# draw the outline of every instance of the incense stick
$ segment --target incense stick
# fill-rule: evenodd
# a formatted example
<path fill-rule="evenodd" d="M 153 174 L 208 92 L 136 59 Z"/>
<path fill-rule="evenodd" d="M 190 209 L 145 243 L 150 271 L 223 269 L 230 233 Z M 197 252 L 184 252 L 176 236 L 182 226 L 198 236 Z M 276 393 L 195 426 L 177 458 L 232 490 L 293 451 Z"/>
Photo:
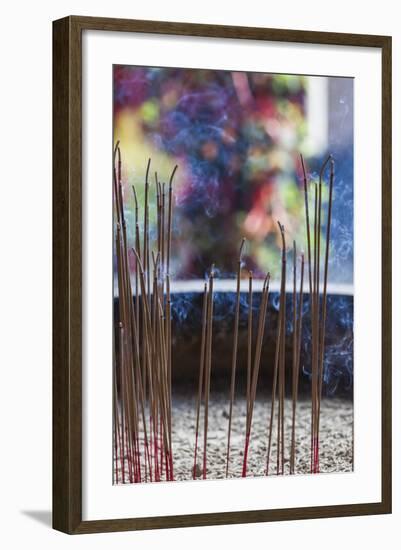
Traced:
<path fill-rule="evenodd" d="M 296 412 L 298 392 L 300 357 L 301 346 L 302 326 L 303 298 L 304 268 L 304 255 L 301 253 L 301 267 L 299 301 L 299 305 L 297 309 L 296 275 L 296 244 L 294 240 L 294 268 L 293 315 L 293 359 L 292 398 L 292 419 L 291 442 L 290 467 L 290 474 L 295 474 L 295 468 L 296 442 L 295 440 L 296 430 Z"/>
<path fill-rule="evenodd" d="M 296 401 L 295 390 L 297 375 L 296 369 L 297 355 L 297 285 L 297 269 L 296 271 L 297 256 L 296 243 L 294 239 L 293 244 L 293 296 L 292 300 L 293 304 L 293 338 L 292 371 L 292 426 L 291 443 L 290 466 L 290 474 L 294 474 L 295 446 L 295 417 Z"/>
<path fill-rule="evenodd" d="M 285 244 L 284 227 L 278 222 L 282 242 L 281 265 L 281 272 L 280 295 L 275 354 L 272 388 L 270 415 L 268 431 L 268 438 L 266 464 L 266 475 L 269 475 L 270 461 L 274 421 L 276 398 L 277 388 L 278 390 L 278 415 L 277 438 L 277 460 L 276 473 L 279 474 L 281 462 L 280 456 L 283 452 L 283 448 L 281 444 L 281 439 L 283 435 L 283 426 L 284 420 L 283 401 L 284 397 L 283 392 L 283 368 L 285 368 L 285 310 L 286 304 L 285 295 L 286 273 L 286 259 Z"/>
<path fill-rule="evenodd" d="M 207 288 L 207 284 L 205 281 L 203 296 L 202 319 L 202 328 L 201 343 L 200 358 L 199 373 L 198 390 L 196 406 L 196 416 L 195 439 L 194 461 L 193 468 L 193 479 L 196 479 L 197 463 L 198 436 L 199 432 L 200 409 L 203 389 L 204 387 L 205 354 L 206 334 L 208 293 Z"/>
<path fill-rule="evenodd" d="M 173 181 L 178 167 L 176 164 L 170 176 L 168 194 L 168 211 L 167 234 L 167 249 L 166 270 L 169 275 L 170 273 L 170 265 L 171 249 L 172 227 L 172 204 L 173 204 L 172 200 L 173 196 L 172 191 L 172 187 Z"/>
<path fill-rule="evenodd" d="M 239 316 L 240 308 L 240 289 L 241 269 L 242 253 L 245 242 L 245 239 L 242 239 L 239 251 L 237 266 L 236 300 L 234 326 L 234 336 L 233 343 L 232 364 L 231 372 L 230 393 L 230 402 L 229 411 L 228 430 L 227 443 L 226 466 L 225 476 L 228 477 L 229 464 L 230 458 L 230 450 L 231 434 L 232 420 L 233 406 L 235 394 L 235 387 L 236 371 L 237 359 L 238 337 Z"/>
<path fill-rule="evenodd" d="M 208 425 L 208 411 L 209 405 L 210 383 L 211 372 L 212 354 L 212 342 L 213 320 L 213 290 L 214 268 L 212 264 L 209 276 L 209 287 L 207 311 L 207 321 L 206 344 L 206 361 L 205 366 L 206 370 L 205 377 L 205 396 L 204 419 L 204 434 L 203 457 L 203 479 L 207 479 L 207 447 Z"/>
<path fill-rule="evenodd" d="M 324 267 L 323 286 L 322 309 L 322 314 L 319 332 L 319 377 L 318 404 L 316 430 L 317 447 L 319 451 L 319 440 L 320 418 L 322 392 L 324 368 L 325 326 L 326 328 L 327 302 L 328 264 L 329 260 L 330 238 L 331 230 L 332 204 L 334 179 L 334 160 L 330 155 L 322 169 L 323 171 L 328 161 L 330 161 L 329 199 L 328 204 L 328 215 L 326 233 L 326 245 Z M 319 471 L 319 454 L 317 454 L 317 471 Z"/>
<path fill-rule="evenodd" d="M 266 276 L 263 285 L 261 303 L 259 314 L 257 338 L 255 352 L 254 364 L 252 374 L 249 402 L 249 406 L 247 406 L 246 425 L 246 432 L 244 454 L 242 473 L 242 477 L 246 477 L 247 473 L 247 464 L 250 441 L 251 434 L 253 413 L 256 396 L 257 383 L 258 379 L 262 348 L 265 329 L 265 324 L 269 293 L 270 272 Z"/>
<path fill-rule="evenodd" d="M 253 275 L 252 271 L 249 271 L 248 274 L 249 285 L 248 290 L 248 333 L 247 356 L 247 371 L 246 394 L 246 405 L 247 415 L 249 410 L 250 400 L 251 381 L 252 363 L 252 340 L 253 308 Z"/>
<path fill-rule="evenodd" d="M 282 242 L 282 263 L 281 286 L 280 293 L 282 314 L 281 321 L 282 325 L 280 335 L 281 340 L 280 343 L 279 366 L 278 376 L 279 378 L 279 412 L 277 438 L 277 474 L 284 474 L 284 422 L 285 412 L 284 408 L 285 402 L 285 357 L 286 323 L 286 251 L 285 230 L 283 225 L 279 222 L 278 223 L 280 230 Z"/>

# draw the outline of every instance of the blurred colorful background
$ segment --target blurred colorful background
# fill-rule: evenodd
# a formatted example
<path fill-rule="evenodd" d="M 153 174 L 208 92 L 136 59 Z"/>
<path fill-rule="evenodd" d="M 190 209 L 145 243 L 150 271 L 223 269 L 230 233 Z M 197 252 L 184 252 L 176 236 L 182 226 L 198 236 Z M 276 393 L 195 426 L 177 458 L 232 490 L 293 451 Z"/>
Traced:
<path fill-rule="evenodd" d="M 116 65 L 114 69 L 114 141 L 121 140 L 125 208 L 129 226 L 133 228 L 134 202 L 131 187 L 135 185 L 141 207 L 143 199 L 144 179 L 147 162 L 151 157 L 151 195 L 150 224 L 154 236 L 156 219 L 154 173 L 166 183 L 175 164 L 179 165 L 174 185 L 175 198 L 171 272 L 175 280 L 203 278 L 211 263 L 215 263 L 221 278 L 233 277 L 241 238 L 246 237 L 244 264 L 259 278 L 269 269 L 273 277 L 278 276 L 280 255 L 277 219 L 285 225 L 288 244 L 296 239 L 299 251 L 305 248 L 304 200 L 300 153 L 304 155 L 310 179 L 316 179 L 322 162 L 329 152 L 336 160 L 336 175 L 334 195 L 330 265 L 330 282 L 353 283 L 353 80 L 348 78 L 303 76 L 173 68 L 156 68 Z M 134 234 L 130 231 L 131 245 Z"/>

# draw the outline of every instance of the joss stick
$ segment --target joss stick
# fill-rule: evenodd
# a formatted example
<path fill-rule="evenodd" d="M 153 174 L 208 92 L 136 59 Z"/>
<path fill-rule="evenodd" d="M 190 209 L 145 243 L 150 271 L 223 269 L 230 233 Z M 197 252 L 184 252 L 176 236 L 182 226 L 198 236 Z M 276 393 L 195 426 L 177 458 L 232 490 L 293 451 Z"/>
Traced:
<path fill-rule="evenodd" d="M 170 474 L 173 479 L 173 465 L 172 458 L 173 454 L 171 441 L 172 425 L 171 410 L 172 412 L 172 368 L 171 345 L 171 308 L 170 285 L 170 277 L 168 273 L 166 275 L 166 307 L 165 322 L 166 354 L 167 376 L 168 399 L 169 413 L 168 420 L 170 440 L 170 458 L 171 462 L 170 467 Z"/>
<path fill-rule="evenodd" d="M 296 372 L 297 348 L 297 272 L 296 268 L 297 258 L 296 243 L 294 239 L 293 246 L 293 295 L 292 299 L 293 305 L 293 338 L 292 371 L 292 433 L 291 442 L 290 465 L 290 474 L 294 474 L 294 446 L 295 424 L 295 414 L 296 404 L 295 389 L 297 373 Z"/>
<path fill-rule="evenodd" d="M 312 397 L 313 401 L 312 406 L 312 431 L 311 470 L 314 474 L 318 472 L 319 453 L 318 442 L 318 419 L 320 408 L 320 369 L 319 365 L 320 357 L 320 323 L 319 319 L 320 315 L 320 251 L 321 229 L 321 209 L 322 203 L 321 199 L 322 185 L 322 181 L 324 170 L 332 156 L 328 156 L 322 165 L 319 175 L 319 183 L 315 185 L 315 208 L 314 231 L 314 285 L 312 307 Z"/>
<path fill-rule="evenodd" d="M 266 475 L 269 475 L 270 459 L 273 431 L 277 385 L 279 377 L 279 372 L 282 362 L 282 353 L 283 341 L 282 334 L 284 334 L 284 344 L 285 342 L 285 265 L 284 261 L 285 257 L 283 245 L 282 259 L 279 309 L 276 338 L 276 344 L 274 366 L 272 388 L 271 406 L 268 433 L 268 439 L 266 465 Z M 281 388 L 279 387 L 278 395 L 279 403 L 278 426 L 278 439 L 280 439 L 281 431 L 281 417 L 280 412 Z M 279 227 L 284 245 L 284 227 L 279 223 Z M 277 452 L 277 462 L 279 463 L 280 451 L 280 441 L 278 441 Z M 277 466 L 277 473 L 279 473 L 279 464 Z M 282 374 L 280 377 L 282 383 Z"/>
<path fill-rule="evenodd" d="M 196 405 L 196 416 L 195 439 L 194 459 L 193 470 L 193 479 L 197 479 L 196 478 L 197 455 L 199 430 L 200 410 L 204 381 L 204 375 L 205 349 L 206 325 L 207 303 L 208 297 L 207 288 L 207 284 L 205 281 L 203 295 L 202 318 L 202 327 L 201 342 L 200 357 L 199 372 L 198 389 Z"/>
<path fill-rule="evenodd" d="M 127 368 L 124 369 L 126 398 L 126 410 L 125 408 L 127 423 L 126 422 L 127 432 L 127 440 L 129 464 L 129 479 L 131 483 L 141 481 L 141 473 L 139 449 L 138 428 L 137 405 L 137 395 L 134 378 L 133 361 L 131 342 L 129 340 L 129 333 L 122 327 L 122 332 L 123 346 L 126 351 L 127 363 Z"/>
<path fill-rule="evenodd" d="M 284 409 L 285 399 L 285 348 L 286 326 L 286 247 L 284 226 L 278 222 L 282 240 L 282 261 L 281 284 L 281 298 L 282 319 L 281 317 L 282 326 L 280 334 L 281 339 L 280 344 L 279 369 L 279 410 L 278 425 L 277 448 L 277 473 L 279 475 L 281 467 L 281 474 L 284 474 L 284 419 L 285 413 Z"/>
<path fill-rule="evenodd" d="M 290 474 L 295 474 L 295 450 L 296 452 L 295 435 L 296 409 L 297 403 L 299 378 L 300 356 L 301 347 L 302 325 L 303 297 L 304 269 L 304 255 L 301 253 L 301 262 L 300 289 L 299 306 L 297 310 L 296 303 L 296 267 L 294 264 L 294 322 L 294 335 L 293 344 L 295 348 L 295 353 L 293 349 L 293 368 L 292 391 L 292 421 L 291 444 L 290 467 Z M 294 262 L 296 262 L 296 247 L 294 241 Z"/>
<path fill-rule="evenodd" d="M 118 345 L 120 357 L 120 397 L 121 419 L 121 440 L 120 453 L 122 482 L 125 483 L 125 462 L 126 440 L 125 405 L 125 381 L 124 377 L 125 365 L 126 360 L 122 337 L 122 332 L 123 322 L 127 321 L 126 310 L 124 276 L 123 253 L 121 249 L 121 228 L 123 211 L 122 206 L 121 179 L 121 154 L 118 141 L 114 150 L 114 190 L 117 218 L 116 243 L 117 266 L 119 297 L 119 314 L 120 320 L 119 324 Z M 116 166 L 116 157 L 117 159 L 117 169 Z"/>
<path fill-rule="evenodd" d="M 167 232 L 166 271 L 166 324 L 167 346 L 167 351 L 166 349 L 167 357 L 169 378 L 170 394 L 170 410 L 172 407 L 171 399 L 172 397 L 172 385 L 171 381 L 172 377 L 172 360 L 171 313 L 170 279 L 170 263 L 171 251 L 172 229 L 172 219 L 173 197 L 173 180 L 178 167 L 176 164 L 169 178 L 168 199 Z M 171 428 L 171 417 L 170 419 L 170 430 Z"/>
<path fill-rule="evenodd" d="M 265 328 L 265 324 L 269 293 L 270 272 L 267 274 L 263 285 L 261 303 L 259 313 L 257 338 L 251 384 L 249 402 L 249 407 L 247 402 L 246 427 L 246 433 L 242 473 L 242 477 L 246 477 L 247 471 L 247 463 L 251 432 L 254 405 L 256 397 L 256 391 L 260 365 L 262 347 Z"/>
<path fill-rule="evenodd" d="M 142 344 L 143 378 L 144 392 L 145 398 L 147 389 L 149 394 L 150 447 L 152 448 L 153 444 L 152 440 L 154 431 L 152 411 L 153 399 L 151 364 L 150 350 L 148 336 L 149 327 L 145 317 L 145 310 L 144 301 L 147 300 L 147 293 L 150 293 L 150 280 L 149 251 L 148 228 L 148 206 L 149 184 L 149 175 L 151 160 L 149 157 L 147 165 L 145 179 L 144 209 L 143 212 L 144 219 L 143 234 L 143 242 L 142 255 L 140 255 L 140 249 L 136 246 L 136 268 L 142 260 L 142 268 L 147 279 L 148 283 L 147 289 L 141 285 L 142 336 L 141 340 Z"/>
<path fill-rule="evenodd" d="M 152 359 L 152 373 L 155 400 L 151 405 L 152 415 L 154 422 L 154 436 L 153 445 L 154 453 L 155 475 L 156 481 L 160 481 L 161 473 L 158 466 L 162 467 L 162 463 L 159 464 L 158 444 L 159 432 L 159 406 L 160 404 L 158 400 L 159 390 L 159 380 L 158 371 L 160 358 L 159 357 L 158 339 L 159 335 L 158 330 L 159 319 L 158 304 L 158 267 L 160 259 L 160 253 L 158 252 L 156 256 L 152 250 L 153 270 L 153 288 L 151 306 L 151 318 L 153 338 Z M 162 442 L 160 446 L 160 452 L 162 449 Z M 162 430 L 161 423 L 160 424 L 160 430 Z"/>
<path fill-rule="evenodd" d="M 122 372 L 122 352 L 120 344 L 120 332 L 118 332 L 118 353 L 115 353 L 114 386 L 114 390 L 115 396 L 114 400 L 115 404 L 114 415 L 117 428 L 115 432 L 116 442 L 115 440 L 116 460 L 116 464 L 119 459 L 121 462 L 121 474 L 124 478 L 124 450 L 123 437 L 121 436 L 118 397 L 117 382 L 116 378 L 117 374 Z M 121 160 L 119 147 L 119 143 L 117 140 L 113 153 L 113 182 L 114 198 L 116 210 L 116 221 L 117 229 L 115 242 L 117 258 L 119 256 L 119 239 L 120 217 L 119 199 L 118 188 L 118 183 L 121 176 Z M 118 476 L 115 477 L 118 483 Z M 123 420 L 121 420 L 121 425 L 123 424 Z M 121 309 L 119 313 L 121 317 Z M 118 276 L 120 277 L 119 271 Z"/>
<path fill-rule="evenodd" d="M 145 482 L 147 479 L 147 472 L 149 467 L 149 473 L 150 481 L 152 481 L 152 473 L 150 456 L 146 422 L 145 407 L 145 398 L 143 389 L 143 385 L 141 368 L 138 368 L 138 384 L 140 397 L 139 402 L 144 434 L 145 467 Z M 140 365 L 139 337 L 138 330 L 136 324 L 136 318 L 133 319 L 135 332 L 134 347 L 135 355 L 137 364 Z"/>
<path fill-rule="evenodd" d="M 162 281 L 163 285 L 163 280 L 165 269 L 165 183 L 163 183 L 161 187 L 161 261 Z"/>
<path fill-rule="evenodd" d="M 317 241 L 316 248 L 317 252 L 316 257 L 316 262 L 315 301 L 315 328 L 314 332 L 315 350 L 315 362 L 316 382 L 315 397 L 316 403 L 314 424 L 315 428 L 314 445 L 314 473 L 317 473 L 318 458 L 319 452 L 318 447 L 317 428 L 319 404 L 319 355 L 319 339 L 320 333 L 319 329 L 320 325 L 320 256 L 321 230 L 321 210 L 322 202 L 321 198 L 322 194 L 322 176 L 325 164 L 325 162 L 321 169 L 319 177 L 318 192 L 317 228 Z"/>
<path fill-rule="evenodd" d="M 316 429 L 317 447 L 319 450 L 319 438 L 320 416 L 320 412 L 323 380 L 324 368 L 324 353 L 325 335 L 327 306 L 327 292 L 328 270 L 330 240 L 331 228 L 332 206 L 332 201 L 334 178 L 334 161 L 332 157 L 329 157 L 330 163 L 329 197 L 328 208 L 328 213 L 326 233 L 326 244 L 324 270 L 323 283 L 322 312 L 320 331 L 319 368 L 319 395 L 318 400 L 317 423 Z M 316 467 L 319 471 L 319 462 Z M 319 460 L 319 455 L 316 459 Z M 326 167 L 324 163 L 323 168 Z"/>
<path fill-rule="evenodd" d="M 121 176 L 121 155 L 118 143 L 116 149 L 118 161 L 117 175 L 115 182 L 116 205 L 118 209 L 118 219 L 116 241 L 118 270 L 119 276 L 119 296 L 121 327 L 123 334 L 122 342 L 123 348 L 121 353 L 124 358 L 122 365 L 122 385 L 121 389 L 122 403 L 122 413 L 126 421 L 126 428 L 123 435 L 127 437 L 127 450 L 129 458 L 129 470 L 130 482 L 134 474 L 134 481 L 141 481 L 141 472 L 139 442 L 139 431 L 138 408 L 140 404 L 140 395 L 137 381 L 140 368 L 139 362 L 135 361 L 135 344 L 136 332 L 135 321 L 130 274 L 128 261 L 127 238 L 127 231 L 123 205 L 123 198 Z M 137 203 L 135 189 L 133 189 L 136 209 L 136 223 L 138 218 Z M 122 240 L 121 237 L 121 226 L 122 228 Z"/>
<path fill-rule="evenodd" d="M 282 324 L 281 320 L 282 314 L 281 299 L 280 295 L 279 310 L 276 338 L 276 342 L 275 355 L 272 388 L 271 406 L 268 433 L 267 460 L 266 458 L 266 475 L 269 475 L 270 458 L 271 448 L 273 429 L 275 409 L 275 402 L 277 386 L 278 372 L 280 349 L 281 336 Z"/>
<path fill-rule="evenodd" d="M 125 227 L 125 221 L 123 217 L 124 238 L 123 243 L 123 259 L 125 291 L 125 300 L 127 301 L 125 322 L 127 329 L 124 328 L 124 344 L 126 347 L 127 368 L 125 373 L 126 379 L 127 405 L 126 413 L 128 418 L 128 428 L 130 432 L 130 436 L 129 443 L 131 454 L 134 453 L 134 473 L 135 481 L 141 481 L 140 453 L 139 446 L 139 438 L 138 407 L 140 398 L 139 387 L 136 381 L 141 366 L 135 361 L 134 351 L 135 347 L 134 343 L 136 335 L 135 330 L 135 317 L 132 298 L 132 292 L 128 262 L 127 237 Z"/>
<path fill-rule="evenodd" d="M 155 172 L 155 177 L 156 199 L 156 203 L 157 225 L 157 252 L 160 253 L 161 251 L 161 195 L 160 184 L 159 184 L 157 172 Z"/>
<path fill-rule="evenodd" d="M 142 310 L 144 322 L 144 329 L 143 333 L 144 337 L 144 347 L 146 351 L 146 355 L 148 362 L 149 392 L 150 410 L 150 432 L 152 436 L 152 425 L 156 420 L 152 415 L 153 412 L 152 403 L 154 403 L 153 388 L 153 377 L 151 369 L 151 364 L 152 352 L 155 348 L 151 319 L 148 297 L 146 291 L 146 282 L 142 263 L 136 250 L 132 248 L 138 262 L 140 283 L 142 299 Z M 153 424 L 153 434 L 155 429 Z M 150 446 L 152 447 L 152 442 L 150 442 Z"/>
<path fill-rule="evenodd" d="M 125 428 L 124 400 L 124 371 L 125 357 L 124 352 L 124 348 L 122 344 L 122 321 L 119 324 L 119 346 L 121 357 L 120 384 L 120 397 L 121 419 L 121 453 L 120 457 L 121 461 L 121 469 L 122 483 L 125 484 L 125 443 L 126 439 Z"/>
<path fill-rule="evenodd" d="M 207 444 L 208 422 L 208 411 L 209 403 L 210 385 L 211 367 L 212 345 L 213 317 L 213 290 L 214 268 L 212 264 L 209 276 L 209 288 L 207 308 L 207 321 L 206 344 L 205 375 L 205 394 L 204 417 L 204 434 L 203 457 L 203 479 L 206 479 L 207 475 Z"/>
<path fill-rule="evenodd" d="M 148 161 L 145 178 L 145 186 L 144 209 L 144 233 L 143 237 L 144 241 L 143 246 L 143 267 L 145 274 L 147 278 L 147 283 L 148 293 L 150 293 L 150 277 L 149 270 L 150 272 L 149 259 L 149 233 L 148 229 L 149 217 L 148 207 L 149 181 L 149 173 L 151 161 L 149 157 Z"/>
<path fill-rule="evenodd" d="M 135 258 L 135 296 L 134 319 L 132 319 L 132 324 L 133 338 L 137 338 L 139 342 L 140 337 L 138 333 L 139 329 L 139 316 L 140 312 L 139 305 L 139 289 L 138 266 Z M 134 238 L 135 246 L 138 250 L 139 244 L 139 213 L 137 196 L 135 187 L 136 186 L 132 185 L 132 189 L 134 198 Z M 137 371 L 137 382 L 142 379 L 142 373 L 140 373 L 142 367 L 140 361 L 136 361 Z M 139 383 L 136 384 L 137 394 L 138 404 L 141 399 L 139 389 Z M 145 458 L 145 469 L 146 467 L 146 456 Z M 142 380 L 141 383 L 142 386 Z"/>
<path fill-rule="evenodd" d="M 317 220 L 318 198 L 318 187 L 316 183 L 314 186 L 314 209 L 313 242 L 313 272 L 312 293 L 310 297 L 311 305 L 311 377 L 311 446 L 310 469 L 311 473 L 313 473 L 315 456 L 315 437 L 316 415 L 317 376 L 316 363 L 316 346 L 317 342 L 316 329 L 316 273 L 317 247 Z"/>
<path fill-rule="evenodd" d="M 314 314 L 313 297 L 312 272 L 311 241 L 311 235 L 309 211 L 308 184 L 303 156 L 300 155 L 303 174 L 304 195 L 305 211 L 305 217 L 307 241 L 308 266 L 309 280 L 309 306 L 311 314 L 312 334 L 313 335 Z M 311 472 L 313 467 L 313 452 L 314 430 L 314 370 L 313 366 L 314 362 L 313 351 L 313 342 L 312 344 L 312 392 L 311 431 Z"/>
<path fill-rule="evenodd" d="M 140 255 L 140 247 L 139 224 L 139 214 L 138 201 L 135 187 L 136 186 L 132 185 L 133 195 L 134 195 L 135 211 L 135 233 L 134 237 L 135 247 Z M 135 304 L 136 326 L 139 331 L 139 314 L 140 310 L 139 305 L 139 284 L 138 267 L 136 259 L 135 262 Z"/>
<path fill-rule="evenodd" d="M 304 194 L 305 210 L 306 231 L 307 235 L 307 249 L 308 259 L 309 281 L 309 299 L 311 305 L 312 289 L 312 273 L 311 250 L 310 223 L 309 212 L 309 208 L 308 189 L 306 172 L 303 157 L 304 156 L 300 155 L 302 167 L 303 175 Z"/>
<path fill-rule="evenodd" d="M 252 361 L 252 334 L 253 312 L 253 275 L 252 271 L 249 271 L 248 305 L 248 333 L 247 356 L 247 373 L 246 394 L 247 414 L 249 409 L 250 401 L 251 377 Z"/>
<path fill-rule="evenodd" d="M 119 287 L 119 299 L 122 319 L 121 330 L 122 337 L 120 343 L 122 346 L 122 365 L 121 378 L 122 382 L 121 389 L 122 414 L 125 420 L 124 436 L 126 439 L 126 449 L 128 458 L 129 482 L 137 481 L 140 477 L 139 468 L 139 459 L 135 452 L 138 440 L 138 427 L 136 411 L 137 401 L 136 389 L 134 382 L 134 364 L 132 350 L 132 331 L 131 316 L 133 312 L 132 295 L 130 276 L 128 265 L 126 224 L 124 215 L 122 186 L 121 177 L 121 156 L 119 146 L 118 148 L 118 200 L 120 211 L 120 216 L 122 231 L 122 240 L 120 231 L 116 231 L 118 239 L 117 246 L 118 267 L 120 272 Z"/>
<path fill-rule="evenodd" d="M 172 228 L 172 204 L 173 206 L 172 198 L 173 200 L 172 186 L 175 174 L 177 170 L 178 166 L 176 165 L 173 170 L 171 174 L 169 182 L 168 197 L 168 209 L 167 232 L 167 249 L 166 270 L 167 274 L 170 274 L 170 264 L 171 250 Z"/>
<path fill-rule="evenodd" d="M 154 290 L 152 306 L 153 312 L 154 332 L 153 336 L 154 340 L 153 361 L 155 388 L 155 393 L 154 420 L 156 427 L 155 440 L 154 444 L 155 466 L 157 469 L 157 481 L 161 481 L 163 466 L 163 442 L 167 432 L 163 423 L 163 419 L 165 418 L 163 396 L 163 381 L 162 377 L 163 371 L 161 347 L 162 347 L 161 336 L 159 304 L 157 273 L 157 266 L 154 267 L 154 279 L 153 288 Z M 159 451 L 160 453 L 160 462 L 159 459 Z M 159 444 L 160 437 L 160 446 Z"/>
<path fill-rule="evenodd" d="M 135 298 L 136 302 L 136 327 L 137 333 L 138 343 L 144 339 L 139 337 L 142 336 L 144 330 L 143 323 L 143 316 L 142 319 L 142 328 L 140 323 L 141 315 L 140 317 L 142 294 L 140 293 L 139 282 L 139 268 L 137 259 L 135 256 L 135 274 L 136 280 L 135 284 L 136 288 L 136 294 Z M 139 354 L 139 364 L 142 360 L 142 366 L 141 364 L 142 371 L 141 376 L 142 380 L 143 392 L 144 399 L 146 402 L 147 392 L 147 377 L 146 358 L 146 354 L 142 354 L 142 358 L 140 353 Z M 141 258 L 140 242 L 140 238 L 139 223 L 136 223 L 135 234 L 135 249 L 137 250 L 139 258 Z"/>
<path fill-rule="evenodd" d="M 160 362 L 159 379 L 159 394 L 161 417 L 163 432 L 163 441 L 165 449 L 166 469 L 166 480 L 173 480 L 172 469 L 172 435 L 170 425 L 168 420 L 170 413 L 169 404 L 167 376 L 166 359 L 166 344 L 164 332 L 164 315 L 162 306 L 159 298 L 158 297 L 159 321 L 158 327 L 159 335 L 159 340 L 158 338 L 159 347 L 158 354 Z"/>
<path fill-rule="evenodd" d="M 228 474 L 230 456 L 230 450 L 231 434 L 232 420 L 233 406 L 235 394 L 235 386 L 236 370 L 237 358 L 238 336 L 240 305 L 240 291 L 241 269 L 242 253 L 245 242 L 245 239 L 242 240 L 239 251 L 237 266 L 236 304 L 235 308 L 234 331 L 233 349 L 232 358 L 231 379 L 230 388 L 230 399 L 229 416 L 228 429 L 227 444 L 226 467 L 226 478 Z"/>
<path fill-rule="evenodd" d="M 121 224 L 120 215 L 120 210 L 121 210 L 119 202 L 119 196 L 118 187 L 121 180 L 121 154 L 119 146 L 119 142 L 118 140 L 114 148 L 113 171 L 113 179 L 114 195 L 116 208 L 117 218 L 116 222 Z M 116 165 L 116 158 L 117 160 L 117 168 Z"/>
<path fill-rule="evenodd" d="M 114 458 L 113 462 L 114 466 L 113 471 L 113 481 L 115 484 L 118 483 L 118 461 L 121 456 L 120 448 L 121 449 L 120 421 L 118 406 L 118 397 L 117 388 L 116 373 L 114 368 L 113 375 L 113 409 L 114 431 Z M 115 357 L 115 361 L 117 360 Z"/>

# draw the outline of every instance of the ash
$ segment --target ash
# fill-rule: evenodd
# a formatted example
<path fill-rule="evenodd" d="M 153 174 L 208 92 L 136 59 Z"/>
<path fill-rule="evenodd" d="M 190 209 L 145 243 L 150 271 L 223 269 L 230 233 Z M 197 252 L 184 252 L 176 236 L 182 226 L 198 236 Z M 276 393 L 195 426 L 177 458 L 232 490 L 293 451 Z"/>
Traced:
<path fill-rule="evenodd" d="M 351 472 L 353 468 L 353 406 L 352 401 L 340 398 L 323 398 L 321 404 L 320 433 L 320 473 Z M 172 438 L 174 465 L 174 477 L 176 481 L 193 480 L 196 410 L 196 397 L 173 393 Z M 220 393 L 211 393 L 209 400 L 209 408 L 207 450 L 207 479 L 221 479 L 225 477 L 229 400 L 227 395 Z M 247 477 L 266 476 L 266 465 L 269 421 L 271 403 L 267 400 L 257 399 L 254 408 L 251 437 L 247 465 Z M 311 423 L 311 405 L 309 400 L 300 399 L 297 404 L 296 423 L 296 437 L 295 474 L 310 474 Z M 229 478 L 241 478 L 245 439 L 246 399 L 238 395 L 233 408 Z M 285 474 L 289 474 L 289 466 L 291 439 L 292 402 L 286 399 L 285 408 Z M 203 479 L 203 408 L 201 412 L 197 455 L 196 478 Z M 277 444 L 277 418 L 274 419 L 269 470 L 269 474 L 276 474 Z"/>

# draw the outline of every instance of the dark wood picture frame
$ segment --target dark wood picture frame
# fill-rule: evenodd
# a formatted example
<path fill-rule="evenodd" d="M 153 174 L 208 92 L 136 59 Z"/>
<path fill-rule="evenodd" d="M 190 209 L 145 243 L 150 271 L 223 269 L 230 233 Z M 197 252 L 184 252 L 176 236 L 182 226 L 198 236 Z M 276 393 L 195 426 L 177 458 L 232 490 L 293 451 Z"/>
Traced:
<path fill-rule="evenodd" d="M 71 534 L 260 522 L 391 513 L 391 37 L 289 30 L 114 19 L 71 16 L 53 22 L 53 528 Z M 82 521 L 82 386 L 81 381 L 82 369 L 82 272 L 81 157 L 81 87 L 82 53 L 81 40 L 82 30 L 95 30 L 273 41 L 380 48 L 382 58 L 382 358 L 382 493 L 380 502 L 266 510 L 243 511 L 187 515 Z"/>

